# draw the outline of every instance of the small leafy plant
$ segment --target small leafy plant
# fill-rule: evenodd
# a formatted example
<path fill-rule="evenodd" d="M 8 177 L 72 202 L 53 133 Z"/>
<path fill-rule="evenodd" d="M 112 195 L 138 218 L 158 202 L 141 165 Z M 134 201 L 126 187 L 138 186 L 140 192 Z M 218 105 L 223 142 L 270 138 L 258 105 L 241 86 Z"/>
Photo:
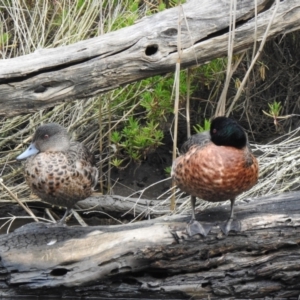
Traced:
<path fill-rule="evenodd" d="M 204 125 L 202 126 L 199 124 L 197 124 L 194 126 L 193 127 L 196 132 L 199 133 L 206 131 L 208 131 L 210 128 L 211 124 L 210 120 L 206 119 L 204 121 Z"/>
<path fill-rule="evenodd" d="M 268 103 L 269 109 L 269 111 L 267 112 L 263 110 L 263 113 L 268 116 L 274 118 L 275 121 L 280 115 L 282 108 L 281 102 L 277 102 L 275 100 L 272 104 Z"/>
<path fill-rule="evenodd" d="M 274 124 L 276 128 L 276 130 L 278 130 L 279 122 L 278 124 L 278 119 L 287 118 L 285 117 L 280 117 L 280 115 L 282 108 L 281 102 L 277 102 L 275 100 L 272 104 L 268 103 L 269 109 L 268 113 L 263 110 L 263 112 L 264 114 L 274 119 Z"/>
<path fill-rule="evenodd" d="M 121 132 L 116 131 L 112 132 L 111 137 L 111 142 L 115 144 L 117 148 L 116 156 L 120 156 L 125 158 L 123 159 L 118 158 L 112 161 L 112 164 L 117 167 L 120 168 L 125 159 L 129 157 L 132 161 L 139 162 L 146 157 L 149 152 L 157 147 L 162 144 L 161 141 L 163 137 L 163 133 L 158 127 L 159 124 L 155 123 L 152 121 L 147 122 L 144 126 L 135 118 L 132 115 L 128 120 L 125 126 Z"/>
<path fill-rule="evenodd" d="M 171 166 L 167 166 L 164 170 L 164 171 L 166 175 L 167 176 L 171 176 L 171 172 L 172 168 Z"/>
<path fill-rule="evenodd" d="M 281 102 L 276 102 L 275 100 L 272 104 L 268 103 L 269 109 L 269 114 L 274 118 L 278 118 L 280 114 L 282 107 Z"/>
<path fill-rule="evenodd" d="M 173 113 L 173 102 L 172 91 L 174 80 L 173 76 L 168 75 L 164 77 L 156 76 L 143 80 L 138 84 L 130 86 L 122 93 L 115 92 L 118 96 L 114 98 L 114 104 L 120 107 L 116 114 L 124 115 L 124 102 L 128 108 L 131 102 L 132 107 L 136 107 L 129 116 L 126 121 L 119 126 L 120 129 L 113 131 L 111 135 L 111 143 L 116 144 L 117 151 L 115 155 L 116 160 L 112 160 L 112 164 L 116 167 L 121 168 L 128 159 L 139 162 L 146 158 L 148 153 L 152 151 L 162 144 L 162 140 L 164 136 L 162 128 L 169 118 Z M 183 100 L 186 93 L 186 73 L 182 70 L 180 78 L 180 96 Z M 140 90 L 144 91 L 141 94 L 136 92 Z"/>

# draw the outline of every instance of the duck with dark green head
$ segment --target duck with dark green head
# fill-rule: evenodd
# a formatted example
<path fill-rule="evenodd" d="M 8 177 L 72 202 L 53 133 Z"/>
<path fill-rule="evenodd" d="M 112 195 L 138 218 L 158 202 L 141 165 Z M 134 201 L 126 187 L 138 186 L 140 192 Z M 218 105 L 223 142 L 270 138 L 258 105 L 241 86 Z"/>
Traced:
<path fill-rule="evenodd" d="M 26 181 L 33 193 L 40 197 L 44 201 L 54 205 L 67 207 L 66 213 L 59 223 L 64 223 L 69 210 L 79 201 L 83 200 L 91 195 L 98 180 L 98 171 L 94 163 L 94 157 L 91 153 L 85 146 L 78 142 L 70 141 L 68 134 L 65 128 L 56 123 L 49 123 L 38 127 L 33 137 L 32 142 L 26 151 L 18 156 L 16 160 L 21 160 L 26 159 L 25 164 L 25 177 Z"/>
<path fill-rule="evenodd" d="M 218 117 L 212 120 L 210 131 L 196 134 L 190 137 L 181 147 L 181 154 L 173 163 L 171 175 L 178 187 L 183 191 L 191 195 L 192 218 L 187 228 L 188 235 L 200 234 L 206 236 L 210 230 L 210 226 L 203 225 L 196 220 L 195 215 L 195 209 L 196 197 L 212 202 L 231 200 L 231 212 L 228 221 L 220 227 L 226 235 L 232 228 L 235 198 L 242 193 L 253 187 L 258 182 L 258 162 L 251 152 L 244 129 L 235 121 L 226 117 Z"/>

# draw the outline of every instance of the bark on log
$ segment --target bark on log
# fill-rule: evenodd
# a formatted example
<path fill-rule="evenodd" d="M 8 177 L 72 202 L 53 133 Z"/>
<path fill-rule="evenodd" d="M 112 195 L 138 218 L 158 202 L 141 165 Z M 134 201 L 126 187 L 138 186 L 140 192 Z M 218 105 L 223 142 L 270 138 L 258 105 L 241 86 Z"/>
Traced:
<path fill-rule="evenodd" d="M 227 52 L 230 1 L 208 0 L 203 1 L 191 0 L 180 7 L 167 10 L 141 20 L 135 25 L 94 38 L 71 45 L 52 49 L 41 49 L 31 54 L 17 58 L 0 61 L 0 115 L 9 116 L 28 113 L 51 106 L 60 102 L 89 97 L 115 88 L 121 85 L 155 75 L 173 71 L 178 60 L 177 44 L 178 23 L 181 27 L 180 44 L 182 49 L 180 60 L 183 68 L 198 64 L 202 64 L 214 58 L 225 56 Z M 257 7 L 258 15 L 255 19 L 254 0 L 237 0 L 236 21 L 236 29 L 234 47 L 234 53 L 250 47 L 255 40 L 261 41 L 276 6 L 274 0 L 257 0 Z M 281 33 L 285 34 L 300 28 L 300 20 L 299 16 L 300 0 L 290 0 L 288 1 L 278 1 L 279 5 L 268 33 L 269 38 Z M 257 36 L 253 35 L 257 25 Z"/>
<path fill-rule="evenodd" d="M 1 270 L 0 296 L 27 295 L 45 295 L 79 297 L 96 297 L 100 299 L 114 298 L 165 299 L 216 299 L 237 298 L 248 299 L 268 297 L 297 299 L 300 289 L 300 191 L 276 196 L 270 196 L 239 202 L 236 208 L 236 218 L 240 220 L 241 231 L 224 236 L 216 225 L 206 238 L 198 237 L 188 238 L 185 233 L 186 221 L 190 218 L 185 216 L 158 218 L 154 220 L 119 226 L 75 227 L 60 227 L 34 223 L 21 228 L 10 234 L 0 236 Z M 229 214 L 229 206 L 219 206 L 197 215 L 198 219 L 216 223 L 226 220 Z"/>

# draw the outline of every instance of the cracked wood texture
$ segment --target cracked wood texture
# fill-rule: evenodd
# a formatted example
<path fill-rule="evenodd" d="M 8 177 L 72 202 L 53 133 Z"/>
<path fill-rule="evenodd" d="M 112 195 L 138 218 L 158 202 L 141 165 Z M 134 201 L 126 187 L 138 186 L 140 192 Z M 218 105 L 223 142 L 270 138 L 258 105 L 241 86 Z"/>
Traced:
<path fill-rule="evenodd" d="M 136 217 L 143 217 L 147 218 L 149 216 L 152 218 L 168 214 L 170 210 L 169 204 L 168 202 L 164 205 L 161 204 L 161 200 L 148 199 L 125 197 L 117 195 L 96 195 L 94 194 L 86 199 L 76 203 L 75 207 L 84 210 L 90 210 L 91 208 L 95 211 L 99 211 L 104 212 L 115 215 L 117 214 L 122 216 L 129 215 Z M 178 206 L 183 204 L 184 200 L 180 199 L 176 202 Z"/>
<path fill-rule="evenodd" d="M 145 17 L 132 26 L 94 38 L 70 45 L 52 49 L 39 49 L 33 53 L 20 57 L 0 61 L 0 116 L 10 116 L 30 113 L 66 101 L 90 97 L 116 88 L 122 85 L 155 75 L 174 71 L 176 62 L 180 60 L 182 68 L 205 63 L 215 58 L 227 55 L 230 0 L 191 0 L 181 6 L 166 10 L 150 17 Z M 234 52 L 239 52 L 252 46 L 255 39 L 261 41 L 275 9 L 275 0 L 237 0 Z M 300 8 L 300 0 L 278 1 L 279 5 L 268 33 L 268 38 L 294 31 L 300 28 L 299 12 Z M 180 43 L 182 51 L 179 58 L 177 50 L 178 40 L 178 26 L 180 26 Z M 257 3 L 258 14 L 256 19 L 254 4 Z M 255 38 L 255 26 L 257 26 L 257 33 Z"/>
<path fill-rule="evenodd" d="M 224 236 L 218 226 L 218 222 L 227 220 L 230 209 L 229 205 L 208 209 L 198 214 L 197 219 L 208 222 L 214 223 L 214 227 L 206 238 L 198 236 L 190 238 L 184 233 L 189 216 L 164 217 L 120 226 L 75 227 L 63 227 L 34 223 L 28 224 L 7 235 L 0 235 L 1 275 L 0 295 L 13 297 L 23 295 L 41 296 L 50 295 L 59 297 L 97 297 L 97 299 L 215 299 L 252 299 L 256 298 L 297 299 L 300 291 L 300 191 L 273 196 L 267 196 L 238 202 L 236 208 L 236 217 L 240 222 L 241 231 Z"/>

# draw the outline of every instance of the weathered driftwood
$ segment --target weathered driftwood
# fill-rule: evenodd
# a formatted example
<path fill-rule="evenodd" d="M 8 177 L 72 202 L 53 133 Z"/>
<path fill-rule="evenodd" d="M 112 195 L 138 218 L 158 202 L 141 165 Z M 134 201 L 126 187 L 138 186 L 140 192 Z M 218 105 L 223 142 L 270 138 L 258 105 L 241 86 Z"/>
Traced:
<path fill-rule="evenodd" d="M 7 116 L 32 112 L 65 101 L 89 97 L 115 88 L 121 85 L 155 75 L 173 71 L 179 58 L 177 50 L 179 40 L 181 49 L 180 61 L 183 68 L 198 64 L 202 64 L 214 58 L 227 55 L 228 41 L 228 32 L 230 9 L 230 1 L 208 0 L 190 0 L 184 5 L 167 10 L 141 20 L 135 25 L 94 38 L 76 43 L 72 45 L 51 49 L 40 49 L 33 53 L 22 57 L 0 61 L 0 115 Z M 269 22 L 273 21 L 268 33 L 268 38 L 300 29 L 299 7 L 300 0 L 278 1 L 279 5 L 273 20 L 274 5 L 275 0 L 237 0 L 236 19 L 236 29 L 234 45 L 234 53 L 252 47 L 254 40 L 261 41 Z M 254 6 L 257 1 L 258 17 L 256 19 Z M 178 36 L 178 29 L 180 25 L 180 40 Z"/>
<path fill-rule="evenodd" d="M 117 195 L 106 195 L 100 196 L 94 195 L 82 201 L 81 201 L 76 204 L 76 208 L 84 210 L 102 211 L 110 214 L 112 213 L 116 214 L 120 216 L 125 215 L 138 216 L 136 215 L 155 217 L 163 215 L 168 214 L 170 210 L 170 205 L 168 201 L 165 206 L 159 205 L 161 202 L 161 200 L 152 200 L 141 198 L 137 198 L 125 197 Z M 182 201 L 178 201 L 177 204 L 182 204 Z"/>
<path fill-rule="evenodd" d="M 124 214 L 128 213 L 130 215 L 146 215 L 157 216 L 167 214 L 169 211 L 169 207 L 165 206 L 159 206 L 159 200 L 151 200 L 140 198 L 134 198 L 126 197 L 115 195 L 110 195 L 96 196 L 96 195 L 90 197 L 83 201 L 77 202 L 76 207 L 83 209 L 90 209 L 94 207 L 98 210 L 110 213 Z"/>
<path fill-rule="evenodd" d="M 172 299 L 214 299 L 237 298 L 244 299 L 268 297 L 279 298 L 298 297 L 300 288 L 300 191 L 276 196 L 271 196 L 240 202 L 236 208 L 236 216 L 240 221 L 241 231 L 225 237 L 216 225 L 206 238 L 198 237 L 190 238 L 185 235 L 186 222 L 189 217 L 177 216 L 119 226 L 75 227 L 61 227 L 38 224 L 30 224 L 10 234 L 0 236 L 0 250 L 2 269 L 0 296 L 23 295 L 40 295 L 92 297 L 99 299 L 137 298 L 142 299 L 165 298 Z M 199 213 L 197 218 L 215 223 L 226 220 L 229 213 L 229 206 L 221 206 Z"/>

